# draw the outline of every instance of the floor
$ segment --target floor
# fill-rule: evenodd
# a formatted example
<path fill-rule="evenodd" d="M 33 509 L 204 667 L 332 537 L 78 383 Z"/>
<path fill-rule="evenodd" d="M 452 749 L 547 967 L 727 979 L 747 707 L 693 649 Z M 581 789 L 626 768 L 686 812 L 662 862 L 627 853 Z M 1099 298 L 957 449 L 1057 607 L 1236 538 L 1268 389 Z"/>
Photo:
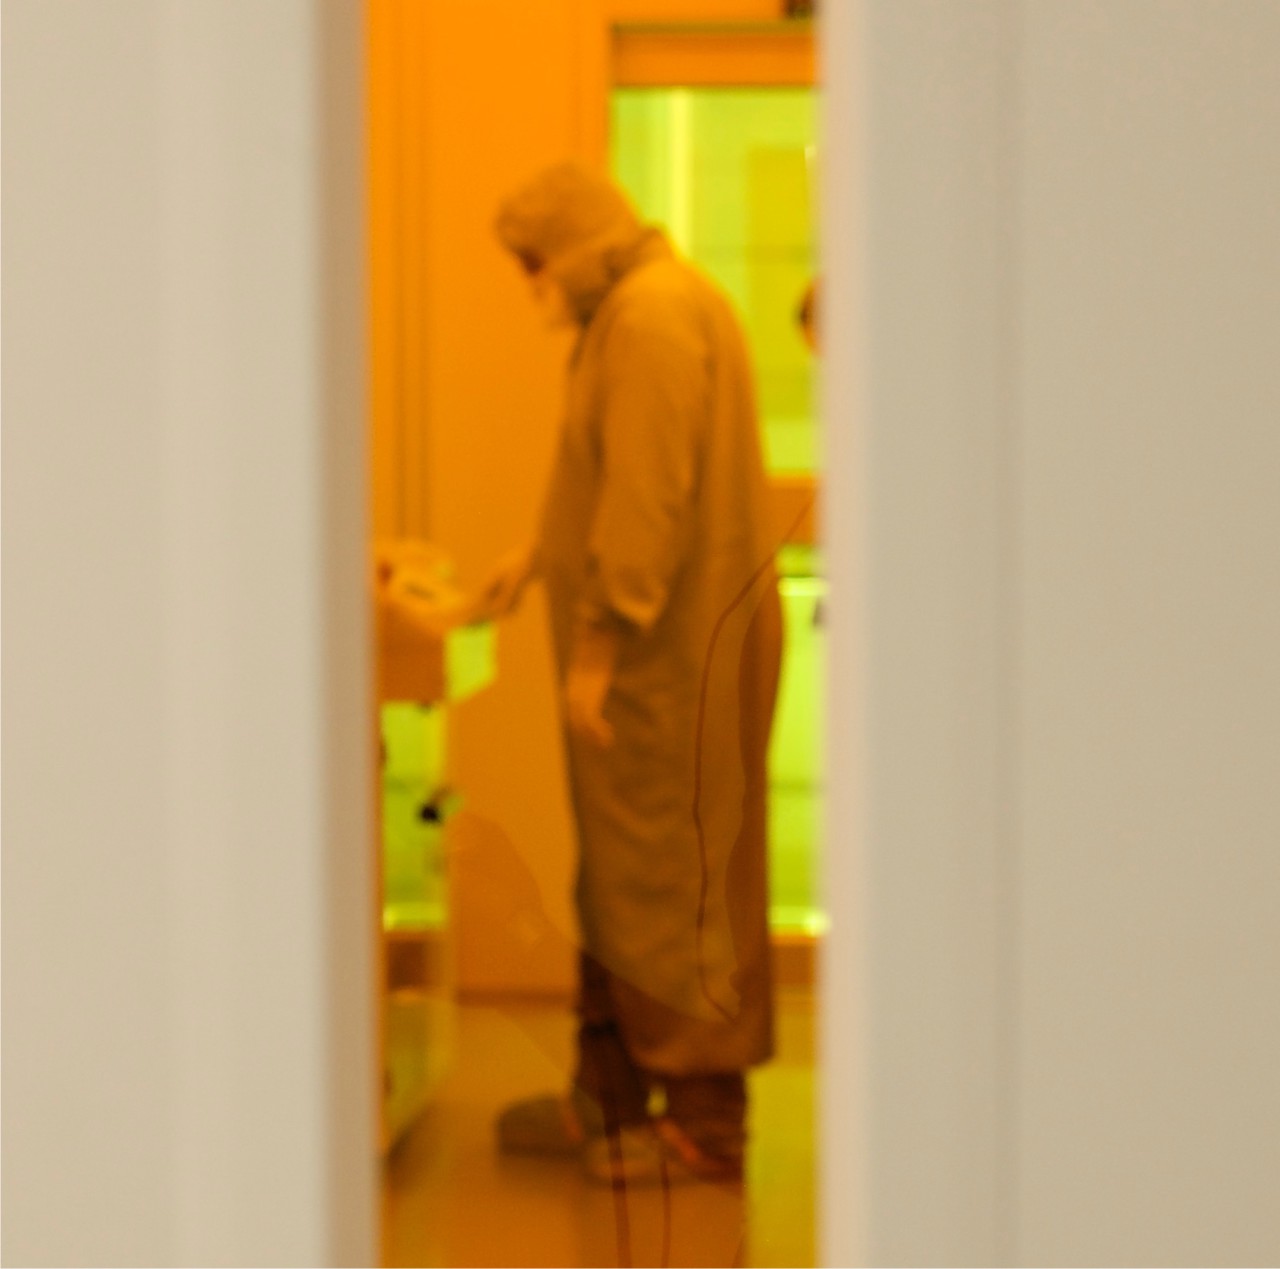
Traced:
<path fill-rule="evenodd" d="M 453 1059 L 430 1108 L 388 1161 L 384 1195 L 385 1260 L 390 1266 L 809 1266 L 814 1264 L 814 1199 L 813 1010 L 809 993 L 797 990 L 779 994 L 779 1058 L 752 1075 L 752 1144 L 746 1184 L 674 1186 L 667 1202 L 661 1190 L 615 1192 L 584 1181 L 573 1162 L 501 1158 L 492 1145 L 492 1121 L 499 1107 L 516 1098 L 563 1087 L 569 1065 L 571 1023 L 563 1007 L 532 1003 L 472 1004 L 454 1009 L 446 1044 Z"/>

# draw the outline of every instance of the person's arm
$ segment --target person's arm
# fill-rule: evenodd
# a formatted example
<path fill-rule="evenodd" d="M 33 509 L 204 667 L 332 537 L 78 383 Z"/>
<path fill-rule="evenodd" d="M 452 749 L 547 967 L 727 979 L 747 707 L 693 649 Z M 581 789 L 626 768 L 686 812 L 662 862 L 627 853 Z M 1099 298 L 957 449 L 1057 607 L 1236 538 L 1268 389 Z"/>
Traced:
<path fill-rule="evenodd" d="M 587 544 L 587 577 L 578 613 L 589 625 L 606 626 L 620 622 L 642 634 L 652 629 L 665 609 L 675 577 L 688 556 L 692 541 L 699 456 L 710 410 L 711 372 L 704 336 L 682 298 L 657 292 L 635 297 L 614 320 L 602 350 L 604 391 L 600 435 L 601 468 L 599 493 Z"/>
<path fill-rule="evenodd" d="M 688 551 L 696 482 L 699 439 L 709 400 L 709 373 L 700 341 L 676 306 L 650 294 L 616 319 L 604 349 L 605 396 L 601 432 L 602 483 L 588 542 L 587 581 L 577 610 L 565 691 L 568 725 L 579 735 L 605 748 L 613 742 L 613 732 L 604 714 L 623 637 L 648 633 L 666 606 L 672 583 Z"/>
<path fill-rule="evenodd" d="M 571 730 L 602 748 L 609 748 L 615 739 L 613 729 L 604 716 L 604 708 L 614 679 L 622 631 L 617 624 L 595 623 L 579 620 L 575 625 L 564 691 L 567 720 Z"/>
<path fill-rule="evenodd" d="M 472 621 L 493 621 L 509 615 L 517 609 L 529 584 L 539 576 L 540 567 L 536 545 L 526 544 L 507 553 L 495 565 L 477 593 L 470 615 Z"/>

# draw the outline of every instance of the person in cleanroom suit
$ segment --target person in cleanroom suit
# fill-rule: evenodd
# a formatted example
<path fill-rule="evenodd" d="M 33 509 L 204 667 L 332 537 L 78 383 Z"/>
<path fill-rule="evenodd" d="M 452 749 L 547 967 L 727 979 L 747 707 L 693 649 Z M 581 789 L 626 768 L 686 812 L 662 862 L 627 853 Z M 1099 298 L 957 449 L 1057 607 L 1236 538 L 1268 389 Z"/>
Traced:
<path fill-rule="evenodd" d="M 534 544 L 503 561 L 484 590 L 483 611 L 496 616 L 512 609 L 534 576 L 546 583 L 563 708 L 570 789 L 579 842 L 578 909 L 582 936 L 578 1069 L 570 1095 L 520 1102 L 499 1119 L 499 1141 L 509 1151 L 581 1152 L 598 1179 L 740 1176 L 746 1135 L 745 1070 L 772 1056 L 773 1016 L 767 908 L 766 753 L 779 675 L 781 620 L 752 373 L 743 334 L 726 298 L 638 217 L 614 185 L 571 165 L 544 172 L 502 206 L 496 230 L 553 316 L 578 327 L 558 452 Z M 665 1111 L 650 1119 L 651 1093 L 665 1092 Z"/>

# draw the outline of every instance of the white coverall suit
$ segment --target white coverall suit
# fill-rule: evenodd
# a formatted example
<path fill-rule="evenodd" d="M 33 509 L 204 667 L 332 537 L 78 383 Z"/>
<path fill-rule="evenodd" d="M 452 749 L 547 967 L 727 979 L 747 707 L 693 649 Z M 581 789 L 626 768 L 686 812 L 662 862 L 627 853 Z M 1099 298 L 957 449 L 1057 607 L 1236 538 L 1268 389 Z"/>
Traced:
<path fill-rule="evenodd" d="M 676 255 L 660 232 L 642 225 L 614 187 L 571 166 L 546 173 L 502 207 L 498 237 L 533 270 L 546 269 L 563 289 L 581 332 L 569 366 L 566 411 L 536 545 L 537 564 L 547 588 L 558 668 L 564 677 L 581 627 L 609 627 L 619 639 L 616 669 L 604 709 L 615 742 L 606 749 L 566 728 L 567 757 L 580 851 L 577 895 L 583 946 L 579 1086 L 622 1124 L 642 1118 L 648 1089 L 661 1082 L 671 1114 L 712 1151 L 741 1154 L 745 1112 L 744 1069 L 773 1055 L 773 1033 L 766 848 L 766 754 L 779 674 L 781 622 L 764 470 L 749 355 L 737 319 L 720 291 Z"/>

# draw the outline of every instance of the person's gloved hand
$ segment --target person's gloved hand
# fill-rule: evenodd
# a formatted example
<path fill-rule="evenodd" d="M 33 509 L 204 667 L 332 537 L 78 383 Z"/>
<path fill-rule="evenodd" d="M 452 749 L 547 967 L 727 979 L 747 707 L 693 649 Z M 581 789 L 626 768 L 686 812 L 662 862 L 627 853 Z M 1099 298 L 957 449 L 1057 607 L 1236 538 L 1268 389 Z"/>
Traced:
<path fill-rule="evenodd" d="M 612 685 L 618 653 L 619 633 L 613 628 L 582 623 L 576 629 L 564 690 L 567 721 L 571 731 L 600 748 L 609 748 L 614 744 L 614 729 L 604 716 L 604 708 Z"/>
<path fill-rule="evenodd" d="M 537 573 L 536 549 L 532 546 L 526 545 L 509 552 L 499 560 L 477 592 L 471 616 L 473 621 L 491 621 L 507 616 L 518 608 L 525 590 Z"/>

